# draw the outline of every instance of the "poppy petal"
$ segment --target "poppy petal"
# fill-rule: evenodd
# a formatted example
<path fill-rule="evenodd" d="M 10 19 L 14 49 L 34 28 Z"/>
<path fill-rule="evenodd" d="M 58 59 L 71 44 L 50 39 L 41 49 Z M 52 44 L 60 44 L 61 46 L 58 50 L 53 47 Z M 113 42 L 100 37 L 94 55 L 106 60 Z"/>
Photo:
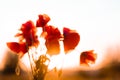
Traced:
<path fill-rule="evenodd" d="M 16 53 L 22 52 L 24 54 L 28 51 L 27 48 L 26 44 L 24 43 L 12 42 L 7 42 L 7 45 L 9 49 Z"/>
<path fill-rule="evenodd" d="M 61 34 L 59 29 L 51 25 L 48 25 L 44 26 L 44 32 L 48 32 L 47 33 L 46 39 L 54 39 L 52 38 L 57 39 L 61 38 Z"/>
<path fill-rule="evenodd" d="M 38 27 L 42 27 L 46 25 L 50 20 L 50 17 L 46 14 L 41 15 L 40 13 L 39 18 L 36 22 L 36 26 Z"/>
<path fill-rule="evenodd" d="M 90 65 L 88 64 L 90 63 L 95 63 L 97 56 L 94 52 L 94 50 L 88 50 L 90 51 L 85 51 L 81 53 L 80 58 L 80 64 Z"/>
<path fill-rule="evenodd" d="M 48 26 L 45 26 L 45 31 L 47 34 L 45 38 L 46 40 L 45 44 L 47 49 L 47 54 L 51 55 L 55 55 L 60 53 L 60 47 L 59 40 L 61 36 L 61 34 L 58 28 L 56 28 L 50 25 L 46 25 Z"/>
<path fill-rule="evenodd" d="M 25 40 L 27 45 L 30 46 L 38 46 L 39 43 L 37 34 L 35 33 L 37 33 L 37 29 L 33 22 L 30 20 L 25 23 L 23 24 L 22 25 L 20 29 L 21 33 L 17 33 L 15 36 L 15 37 L 19 37 L 19 41 Z"/>
<path fill-rule="evenodd" d="M 27 51 L 28 53 L 28 48 L 26 44 L 27 43 L 22 42 L 21 44 L 20 42 L 20 53 L 21 51 L 24 55 Z"/>
<path fill-rule="evenodd" d="M 71 30 L 68 28 L 63 28 L 63 32 L 64 40 L 63 41 L 64 45 L 64 49 L 65 53 L 66 53 L 71 50 L 75 49 L 75 48 L 78 44 L 80 40 L 80 36 L 76 31 L 72 30 Z"/>
<path fill-rule="evenodd" d="M 20 47 L 19 43 L 15 42 L 7 42 L 7 45 L 9 49 L 16 53 L 19 53 L 20 51 Z"/>
<path fill-rule="evenodd" d="M 56 55 L 60 53 L 60 45 L 58 40 L 56 39 L 52 39 L 50 40 L 46 40 L 45 44 L 47 49 L 47 54 L 52 55 Z"/>

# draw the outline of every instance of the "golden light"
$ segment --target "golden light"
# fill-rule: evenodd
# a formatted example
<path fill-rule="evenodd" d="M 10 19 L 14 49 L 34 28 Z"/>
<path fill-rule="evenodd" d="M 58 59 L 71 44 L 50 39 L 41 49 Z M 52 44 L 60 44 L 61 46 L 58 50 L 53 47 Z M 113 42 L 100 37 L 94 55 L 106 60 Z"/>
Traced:
<path fill-rule="evenodd" d="M 104 2 L 100 1 L 100 4 L 99 1 L 93 2 L 95 1 L 87 1 L 89 2 L 83 1 L 74 1 L 74 3 L 72 1 L 68 2 L 63 0 L 62 2 L 61 0 L 57 2 L 53 0 L 50 1 L 46 0 L 36 1 L 38 0 L 32 1 L 25 0 L 27 1 L 22 0 L 17 2 L 15 1 L 11 2 L 7 1 L 7 3 L 3 1 L 6 4 L 4 5 L 0 4 L 6 9 L 2 9 L 1 13 L 2 12 L 5 12 L 0 15 L 1 16 L 0 33 L 0 41 L 5 44 L 5 42 L 14 40 L 13 36 L 19 28 L 21 25 L 21 24 L 30 19 L 32 19 L 35 23 L 35 21 L 37 18 L 35 16 L 42 13 L 46 13 L 46 14 L 50 15 L 51 19 L 50 24 L 54 25 L 57 27 L 62 31 L 63 26 L 68 27 L 77 30 L 81 37 L 79 45 L 77 46 L 75 50 L 64 56 L 63 47 L 61 47 L 61 51 L 60 55 L 54 56 L 51 57 L 51 62 L 49 66 L 49 69 L 54 68 L 55 65 L 59 70 L 61 67 L 65 68 L 78 67 L 79 70 L 79 57 L 81 52 L 85 50 L 89 50 L 93 49 L 97 54 L 97 59 L 95 64 L 90 66 L 94 67 L 98 67 L 103 66 L 103 60 L 105 61 L 107 54 L 108 56 L 110 55 L 105 53 L 105 52 L 107 45 L 116 43 L 118 42 L 119 44 L 120 36 L 119 30 L 120 15 L 119 15 L 116 13 L 120 11 L 116 11 L 119 10 L 119 6 L 116 8 L 114 4 L 111 6 L 112 3 L 109 4 L 103 4 Z M 29 61 L 27 57 L 27 55 L 26 54 L 23 58 L 23 62 L 28 66 L 29 66 Z M 0 59 L 2 59 L 1 57 L 4 57 L 4 51 L 0 51 L 2 52 L 0 54 L 1 54 Z M 4 46 L 0 44 L 0 46 L 1 50 L 3 50 Z M 0 60 L 0 64 L 3 64 L 2 61 L 3 60 Z M 40 41 L 44 43 L 44 40 L 40 39 L 42 40 Z M 27 7 L 26 7 L 26 3 L 27 3 L 29 2 L 29 4 L 27 4 Z M 115 8 L 116 9 L 112 11 L 113 8 Z M 63 8 L 67 5 L 68 7 Z M 60 3 L 59 5 L 55 3 Z M 5 6 L 8 5 L 9 5 L 9 7 Z M 39 49 L 41 48 L 39 45 Z M 102 6 L 101 6 L 102 4 L 104 5 Z M 43 54 L 45 53 L 43 52 L 42 52 Z M 60 6 L 63 5 L 65 6 Z M 0 9 L 2 8 L 1 6 Z M 9 8 L 10 6 L 10 10 Z"/>

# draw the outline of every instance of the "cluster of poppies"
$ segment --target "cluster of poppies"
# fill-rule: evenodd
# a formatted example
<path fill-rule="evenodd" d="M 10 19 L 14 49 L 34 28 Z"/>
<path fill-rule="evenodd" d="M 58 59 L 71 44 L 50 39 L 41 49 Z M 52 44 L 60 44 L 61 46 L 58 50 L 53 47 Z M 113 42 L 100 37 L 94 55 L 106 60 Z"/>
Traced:
<path fill-rule="evenodd" d="M 38 15 L 38 20 L 36 20 L 36 24 L 32 23 L 34 22 L 30 20 L 25 23 L 21 25 L 20 32 L 14 36 L 19 38 L 19 41 L 17 42 L 7 42 L 7 44 L 8 48 L 12 50 L 14 52 L 18 54 L 21 53 L 24 55 L 26 53 L 27 53 L 30 47 L 35 47 L 37 48 L 39 44 L 43 43 L 37 38 L 42 37 L 45 39 L 45 45 L 47 49 L 46 54 L 53 55 L 59 54 L 60 52 L 60 45 L 59 41 L 61 40 L 63 41 L 64 51 L 65 54 L 70 53 L 68 52 L 75 49 L 75 48 L 78 44 L 80 40 L 80 36 L 79 33 L 78 33 L 74 30 L 72 30 L 66 27 L 63 28 L 63 34 L 61 34 L 60 30 L 56 27 L 52 26 L 54 25 L 49 25 L 48 22 L 50 21 L 50 17 L 46 14 L 42 14 Z M 89 60 L 90 61 L 95 62 L 96 57 L 94 55 L 93 51 L 84 51 L 86 52 L 82 52 L 80 57 L 80 59 L 81 57 L 80 62 L 83 63 L 87 64 Z M 42 28 L 42 33 L 38 35 L 37 34 L 37 30 L 38 28 Z"/>

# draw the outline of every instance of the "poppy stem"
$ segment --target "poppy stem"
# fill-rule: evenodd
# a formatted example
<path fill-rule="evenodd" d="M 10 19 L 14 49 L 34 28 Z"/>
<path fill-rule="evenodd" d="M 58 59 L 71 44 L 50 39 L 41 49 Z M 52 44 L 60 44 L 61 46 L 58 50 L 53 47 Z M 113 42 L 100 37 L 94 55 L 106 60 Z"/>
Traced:
<path fill-rule="evenodd" d="M 32 77 L 33 79 L 34 80 L 34 74 L 32 64 L 29 51 L 28 52 L 28 56 L 30 64 Z"/>
<path fill-rule="evenodd" d="M 62 54 L 62 61 L 61 68 L 58 74 L 58 78 L 60 78 L 62 73 L 62 71 L 64 64 L 65 55 L 63 46 L 64 44 L 63 45 L 63 40 L 61 40 L 59 41 L 60 45 L 60 51 L 61 49 L 60 54 L 61 56 Z"/>

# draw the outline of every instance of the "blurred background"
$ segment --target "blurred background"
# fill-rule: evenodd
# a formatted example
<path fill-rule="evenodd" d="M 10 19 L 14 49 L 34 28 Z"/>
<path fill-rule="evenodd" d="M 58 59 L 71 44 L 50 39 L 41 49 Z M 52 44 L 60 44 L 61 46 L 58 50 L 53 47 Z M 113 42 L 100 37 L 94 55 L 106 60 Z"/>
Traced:
<path fill-rule="evenodd" d="M 77 31 L 80 35 L 81 39 L 79 44 L 74 51 L 67 55 L 65 59 L 64 66 L 63 65 L 64 69 L 62 76 L 63 76 L 63 80 L 119 80 L 120 69 L 120 34 L 119 30 L 120 26 L 120 1 L 118 0 L 56 0 L 18 0 L 20 1 L 13 0 L 7 1 L 9 0 L 1 0 L 0 3 L 0 56 L 0 80 L 9 80 L 9 77 L 15 79 L 19 80 L 23 79 L 22 80 L 26 79 L 25 77 L 29 75 L 22 68 L 27 67 L 29 67 L 29 63 L 27 59 L 23 56 L 23 62 L 25 63 L 20 63 L 21 65 L 20 67 L 22 72 L 21 77 L 16 76 L 14 75 L 16 64 L 17 66 L 18 60 L 18 55 L 14 54 L 7 48 L 6 43 L 8 41 L 17 41 L 14 37 L 14 35 L 18 30 L 20 28 L 21 24 L 27 22 L 25 21 L 31 20 L 35 22 L 38 18 L 38 15 L 43 13 L 47 14 L 51 17 L 51 21 L 48 23 L 57 27 L 62 31 L 62 27 L 66 27 L 77 30 Z M 79 62 L 79 56 L 81 52 L 87 50 L 91 50 L 91 49 L 95 50 L 98 56 L 95 64 L 94 64 L 89 67 L 85 67 L 80 65 Z M 27 75 L 25 76 L 24 76 L 25 73 Z M 49 73 L 48 76 L 50 75 Z"/>

